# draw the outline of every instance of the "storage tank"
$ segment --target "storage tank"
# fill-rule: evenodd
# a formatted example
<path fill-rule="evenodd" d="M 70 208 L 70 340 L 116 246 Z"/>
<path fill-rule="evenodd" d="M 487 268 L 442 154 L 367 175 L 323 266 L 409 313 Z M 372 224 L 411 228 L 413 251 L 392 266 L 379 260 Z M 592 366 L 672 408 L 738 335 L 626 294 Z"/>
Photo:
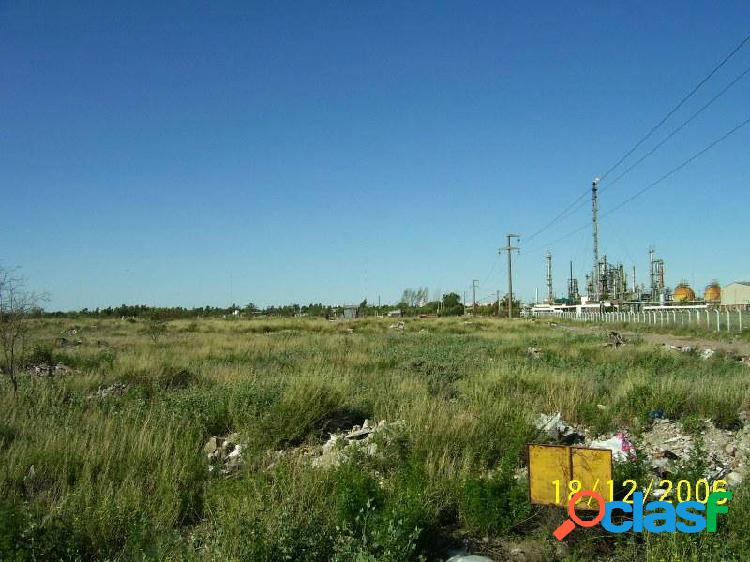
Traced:
<path fill-rule="evenodd" d="M 721 287 L 717 281 L 713 281 L 705 288 L 704 295 L 704 300 L 707 302 L 720 302 L 721 298 Z"/>
<path fill-rule="evenodd" d="M 696 298 L 695 292 L 693 290 L 686 282 L 682 282 L 678 284 L 673 293 L 673 300 L 677 302 L 683 302 L 694 301 Z"/>

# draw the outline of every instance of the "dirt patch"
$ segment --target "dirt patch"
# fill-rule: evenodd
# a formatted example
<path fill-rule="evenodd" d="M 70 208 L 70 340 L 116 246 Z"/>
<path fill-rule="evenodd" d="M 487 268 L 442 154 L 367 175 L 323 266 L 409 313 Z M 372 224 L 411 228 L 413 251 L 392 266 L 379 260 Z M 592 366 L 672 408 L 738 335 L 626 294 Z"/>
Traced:
<path fill-rule="evenodd" d="M 646 343 L 662 346 L 674 346 L 679 348 L 686 347 L 697 349 L 709 348 L 731 354 L 746 356 L 750 356 L 750 343 L 746 342 L 724 342 L 705 338 L 646 332 L 622 332 L 618 335 L 630 338 L 639 338 Z M 603 331 L 600 326 L 581 326 L 557 325 L 556 328 L 571 332 L 578 333 L 597 334 Z"/>

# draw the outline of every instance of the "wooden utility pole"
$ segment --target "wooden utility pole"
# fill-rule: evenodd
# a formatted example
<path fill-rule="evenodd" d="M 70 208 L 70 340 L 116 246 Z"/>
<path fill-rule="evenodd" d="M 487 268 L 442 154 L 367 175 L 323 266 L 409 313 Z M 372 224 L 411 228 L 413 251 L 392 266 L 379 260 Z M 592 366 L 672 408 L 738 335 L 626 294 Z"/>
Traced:
<path fill-rule="evenodd" d="M 507 236 L 507 243 L 506 247 L 500 249 L 499 253 L 507 252 L 508 266 L 508 318 L 512 318 L 512 305 L 513 299 L 512 276 L 512 251 L 514 250 L 518 251 L 520 247 L 513 246 L 512 241 L 514 238 L 520 241 L 520 235 L 509 233 Z"/>

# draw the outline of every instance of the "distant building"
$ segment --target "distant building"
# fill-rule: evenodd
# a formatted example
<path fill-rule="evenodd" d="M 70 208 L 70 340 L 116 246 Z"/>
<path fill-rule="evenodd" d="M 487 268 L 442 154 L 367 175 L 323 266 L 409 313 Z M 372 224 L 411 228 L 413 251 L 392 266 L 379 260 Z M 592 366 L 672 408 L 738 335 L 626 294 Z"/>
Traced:
<path fill-rule="evenodd" d="M 353 319 L 357 318 L 358 311 L 358 307 L 355 305 L 343 305 L 342 308 L 342 317 L 345 319 Z"/>
<path fill-rule="evenodd" d="M 745 309 L 748 309 L 750 304 L 750 281 L 742 281 L 729 284 L 721 288 L 721 305 L 724 307 L 733 307 Z"/>
<path fill-rule="evenodd" d="M 399 318 L 403 315 L 402 314 L 401 310 L 394 310 L 387 312 L 387 317 L 392 318 Z"/>

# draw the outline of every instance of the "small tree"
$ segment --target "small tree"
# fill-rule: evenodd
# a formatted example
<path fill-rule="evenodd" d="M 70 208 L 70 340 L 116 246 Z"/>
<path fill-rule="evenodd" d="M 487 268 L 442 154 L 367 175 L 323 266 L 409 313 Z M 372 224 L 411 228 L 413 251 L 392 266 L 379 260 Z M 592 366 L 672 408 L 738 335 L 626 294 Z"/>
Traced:
<path fill-rule="evenodd" d="M 443 296 L 441 316 L 458 316 L 463 314 L 464 308 L 460 301 L 460 297 L 458 294 L 451 292 Z"/>
<path fill-rule="evenodd" d="M 166 320 L 163 315 L 154 311 L 147 321 L 145 331 L 152 339 L 156 343 L 162 335 L 166 333 L 167 329 L 167 325 Z"/>
<path fill-rule="evenodd" d="M 23 356 L 29 329 L 28 320 L 30 316 L 38 310 L 41 297 L 25 289 L 24 280 L 10 271 L 0 267 L 0 354 L 0 369 L 10 380 L 13 386 L 14 394 L 18 392 L 18 384 L 17 375 L 19 364 Z"/>

